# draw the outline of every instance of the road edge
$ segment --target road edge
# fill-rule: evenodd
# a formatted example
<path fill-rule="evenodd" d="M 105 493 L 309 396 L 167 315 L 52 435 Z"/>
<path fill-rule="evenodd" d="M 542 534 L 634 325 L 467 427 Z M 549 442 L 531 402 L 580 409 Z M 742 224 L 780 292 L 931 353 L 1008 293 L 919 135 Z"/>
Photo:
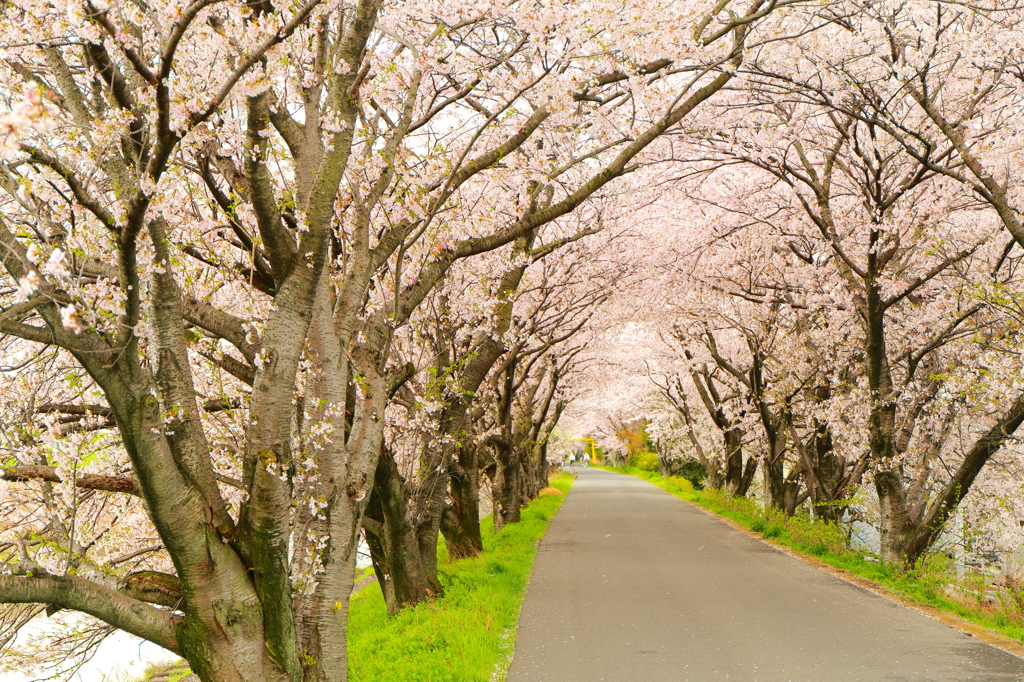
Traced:
<path fill-rule="evenodd" d="M 902 607 L 912 610 L 977 640 L 1011 654 L 1024 660 L 1024 644 L 1008 636 L 975 623 L 953 613 L 939 609 L 930 605 L 909 600 L 877 583 L 846 570 L 838 568 L 816 558 L 799 552 L 787 546 L 774 542 L 730 519 L 719 515 L 695 502 L 680 498 L 652 484 L 651 486 L 687 504 L 739 532 L 778 551 L 861 589 L 870 592 Z"/>
<path fill-rule="evenodd" d="M 573 490 L 578 477 L 574 472 L 568 472 L 563 469 L 562 473 L 572 476 L 567 489 L 562 495 L 562 499 L 557 507 L 553 516 L 548 520 L 543 533 L 537 541 L 533 559 L 519 605 L 519 609 L 514 623 L 505 629 L 502 634 L 502 643 L 498 659 L 495 663 L 488 682 L 505 682 L 515 655 L 515 647 L 518 637 L 519 622 L 522 614 L 522 609 L 527 596 L 532 578 L 537 556 L 551 525 L 555 520 Z"/>

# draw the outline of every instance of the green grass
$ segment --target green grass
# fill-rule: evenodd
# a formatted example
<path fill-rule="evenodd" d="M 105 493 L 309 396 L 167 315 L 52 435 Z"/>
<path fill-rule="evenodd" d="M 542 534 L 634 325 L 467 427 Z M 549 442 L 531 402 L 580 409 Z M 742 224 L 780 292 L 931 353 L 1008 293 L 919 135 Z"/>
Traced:
<path fill-rule="evenodd" d="M 624 468 L 600 467 L 607 470 L 639 477 L 683 500 L 694 503 L 799 553 L 810 555 L 823 562 L 869 580 L 908 601 L 926 605 L 951 613 L 1024 643 L 1024 614 L 1018 605 L 1011 603 L 993 606 L 984 605 L 969 598 L 955 600 L 946 596 L 946 588 L 956 582 L 950 560 L 940 555 L 930 555 L 910 570 L 873 561 L 871 554 L 849 548 L 844 530 L 838 525 L 819 521 L 814 523 L 806 514 L 787 518 L 781 511 L 764 509 L 752 500 L 709 489 L 696 492 L 688 481 L 680 477 L 663 478 L 660 474 L 629 467 Z"/>
<path fill-rule="evenodd" d="M 570 474 L 558 473 L 548 484 L 564 494 L 546 495 L 530 503 L 522 512 L 522 521 L 494 533 L 490 516 L 481 521 L 484 549 L 480 557 L 449 562 L 443 541 L 439 543 L 439 576 L 445 588 L 444 597 L 406 610 L 389 619 L 379 583 L 370 584 L 352 597 L 349 616 L 349 679 L 353 682 L 503 682 L 511 659 L 516 625 L 539 542 L 575 480 Z M 371 567 L 357 571 L 356 581 L 372 573 Z M 168 666 L 154 666 L 145 673 L 146 678 Z M 174 680 L 191 672 L 184 666 Z"/>
<path fill-rule="evenodd" d="M 445 589 L 444 597 L 404 611 L 389 619 L 379 585 L 370 585 L 353 598 L 349 618 L 349 645 L 350 679 L 354 682 L 483 682 L 503 680 L 512 653 L 516 624 L 538 544 L 565 497 L 549 495 L 534 501 L 523 511 L 521 523 L 507 526 L 494 535 L 492 523 L 483 523 L 485 551 L 480 557 L 443 563 L 438 570 Z M 574 481 L 570 475 L 560 474 L 552 479 L 551 485 L 566 494 Z"/>

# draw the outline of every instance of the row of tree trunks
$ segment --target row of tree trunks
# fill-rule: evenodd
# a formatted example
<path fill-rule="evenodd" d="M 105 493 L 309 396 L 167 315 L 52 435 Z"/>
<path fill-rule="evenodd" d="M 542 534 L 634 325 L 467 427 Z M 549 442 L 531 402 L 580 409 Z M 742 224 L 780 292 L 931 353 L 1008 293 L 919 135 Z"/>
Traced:
<path fill-rule="evenodd" d="M 566 405 L 554 399 L 560 375 L 566 367 L 556 364 L 532 377 L 517 371 L 526 366 L 513 355 L 500 366 L 501 382 L 491 434 L 480 441 L 473 437 L 472 421 L 487 418 L 484 410 L 457 410 L 459 418 L 446 423 L 447 445 L 422 454 L 417 484 L 411 484 L 402 475 L 393 452 L 385 451 L 379 459 L 364 528 L 375 571 L 382 585 L 390 614 L 440 595 L 444 591 L 437 574 L 436 547 L 442 533 L 451 558 L 476 557 L 483 549 L 480 519 L 480 490 L 486 473 L 493 500 L 493 520 L 495 529 L 521 521 L 521 509 L 548 484 L 547 441 Z"/>

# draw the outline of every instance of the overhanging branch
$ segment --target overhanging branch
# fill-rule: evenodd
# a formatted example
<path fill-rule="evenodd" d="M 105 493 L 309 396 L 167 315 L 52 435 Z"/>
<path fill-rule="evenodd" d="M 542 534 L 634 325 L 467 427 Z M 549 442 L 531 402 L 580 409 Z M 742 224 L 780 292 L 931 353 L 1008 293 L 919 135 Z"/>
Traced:
<path fill-rule="evenodd" d="M 74 478 L 75 485 L 80 488 L 111 492 L 116 492 L 140 496 L 141 492 L 135 479 L 131 477 L 110 476 L 91 474 L 80 474 Z M 25 482 L 35 480 L 45 481 L 55 483 L 60 483 L 64 480 L 57 474 L 56 467 L 41 465 L 24 465 L 5 469 L 0 472 L 0 480 L 16 482 Z"/>
<path fill-rule="evenodd" d="M 26 576 L 0 575 L 0 603 L 30 603 L 51 604 L 57 607 L 86 613 L 122 630 L 180 654 L 179 646 L 174 633 L 181 617 L 126 596 L 116 591 L 76 576 Z"/>

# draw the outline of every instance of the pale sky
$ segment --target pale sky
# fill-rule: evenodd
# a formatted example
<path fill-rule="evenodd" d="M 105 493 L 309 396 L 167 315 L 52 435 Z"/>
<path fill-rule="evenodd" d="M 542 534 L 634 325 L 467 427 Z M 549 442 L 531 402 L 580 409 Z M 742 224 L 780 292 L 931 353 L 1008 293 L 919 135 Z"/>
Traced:
<path fill-rule="evenodd" d="M 146 666 L 151 663 L 172 663 L 180 659 L 180 657 L 158 646 L 127 634 L 118 630 L 103 642 L 92 659 L 72 678 L 72 682 L 127 682 L 141 678 Z M 32 675 L 27 675 L 0 671 L 0 682 L 28 682 L 49 677 L 45 671 Z M 18 639 L 45 631 L 47 627 L 47 616 L 41 615 L 20 633 Z"/>

